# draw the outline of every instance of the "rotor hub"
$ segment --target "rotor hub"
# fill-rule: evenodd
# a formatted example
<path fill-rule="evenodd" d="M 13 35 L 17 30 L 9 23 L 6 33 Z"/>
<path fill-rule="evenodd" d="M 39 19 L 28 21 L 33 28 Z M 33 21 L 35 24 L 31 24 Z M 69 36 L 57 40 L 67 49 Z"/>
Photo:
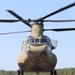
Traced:
<path fill-rule="evenodd" d="M 37 37 L 42 37 L 43 33 L 43 24 L 38 24 L 34 23 L 36 24 L 32 24 L 32 29 L 31 30 L 32 36 Z"/>

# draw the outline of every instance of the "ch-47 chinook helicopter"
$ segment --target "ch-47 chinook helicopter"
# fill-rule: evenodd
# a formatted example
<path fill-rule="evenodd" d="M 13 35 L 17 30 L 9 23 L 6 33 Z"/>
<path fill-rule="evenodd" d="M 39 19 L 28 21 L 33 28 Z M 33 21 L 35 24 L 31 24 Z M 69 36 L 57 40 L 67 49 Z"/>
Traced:
<path fill-rule="evenodd" d="M 7 10 L 7 11 L 20 20 L 0 20 L 0 22 L 5 22 L 10 23 L 17 22 L 21 21 L 31 28 L 32 29 L 28 31 L 14 32 L 4 33 L 0 33 L 0 35 L 9 34 L 20 33 L 27 32 L 31 32 L 31 35 L 25 38 L 22 45 L 22 52 L 18 57 L 18 58 L 17 62 L 19 66 L 18 75 L 24 75 L 24 72 L 37 72 L 37 74 L 40 72 L 50 72 L 51 74 L 51 75 L 55 74 L 53 75 L 57 75 L 57 73 L 55 69 L 56 64 L 57 62 L 57 58 L 55 54 L 51 52 L 53 51 L 53 49 L 57 48 L 54 46 L 56 45 L 54 45 L 49 37 L 44 35 L 43 34 L 44 31 L 58 31 L 56 32 L 62 31 L 66 31 L 75 30 L 75 28 L 69 28 L 53 29 L 44 29 L 44 22 L 75 22 L 75 20 L 43 20 L 45 19 L 60 12 L 72 7 L 75 6 L 75 2 L 71 4 L 57 10 L 43 17 L 33 20 L 30 19 L 26 20 L 25 20 L 21 17 L 11 10 Z M 57 42 L 56 40 L 55 42 Z"/>

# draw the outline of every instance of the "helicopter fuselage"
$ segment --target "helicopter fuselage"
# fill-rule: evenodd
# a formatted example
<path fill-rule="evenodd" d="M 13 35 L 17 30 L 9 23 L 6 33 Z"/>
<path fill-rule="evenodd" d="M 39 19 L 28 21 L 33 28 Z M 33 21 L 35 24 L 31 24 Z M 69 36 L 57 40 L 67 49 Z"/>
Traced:
<path fill-rule="evenodd" d="M 30 37 L 25 38 L 23 43 L 22 46 L 22 52 L 19 56 L 18 59 L 18 63 L 19 67 L 25 71 L 26 72 L 35 72 L 38 67 L 38 70 L 41 72 L 48 72 L 53 69 L 54 69 L 57 62 L 57 58 L 56 58 L 55 54 L 52 53 L 52 49 L 53 51 L 51 41 L 47 36 L 43 36 L 42 38 L 35 38 L 32 36 L 28 36 Z"/>
<path fill-rule="evenodd" d="M 0 22 L 4 22 L 9 23 L 17 22 L 21 21 L 22 22 L 31 28 L 32 29 L 28 31 L 12 32 L 4 33 L 0 33 L 0 35 L 10 34 L 19 33 L 27 32 L 31 32 L 31 36 L 26 37 L 23 42 L 22 47 L 22 52 L 18 57 L 17 63 L 18 63 L 20 69 L 18 71 L 18 75 L 24 75 L 24 72 L 37 72 L 37 75 L 38 75 L 39 72 L 50 72 L 51 75 L 57 75 L 57 73 L 55 69 L 56 64 L 57 62 L 57 58 L 55 54 L 51 52 L 53 51 L 52 50 L 56 48 L 55 46 L 57 42 L 56 40 L 54 44 L 53 44 L 51 40 L 51 39 L 46 36 L 43 35 L 43 32 L 46 31 L 57 31 L 55 32 L 64 31 L 70 31 L 75 30 L 75 28 L 60 28 L 56 29 L 58 28 L 50 29 L 44 29 L 44 22 L 75 22 L 75 20 L 47 20 L 45 19 L 56 14 L 72 7 L 75 6 L 75 2 L 71 4 L 61 8 L 49 14 L 37 19 L 32 20 L 32 19 L 25 20 L 17 14 L 11 10 L 7 10 L 7 11 L 18 19 L 19 20 L 9 20 L 11 19 L 7 20 L 2 20 L 1 18 Z M 32 23 L 34 24 L 31 24 Z"/>

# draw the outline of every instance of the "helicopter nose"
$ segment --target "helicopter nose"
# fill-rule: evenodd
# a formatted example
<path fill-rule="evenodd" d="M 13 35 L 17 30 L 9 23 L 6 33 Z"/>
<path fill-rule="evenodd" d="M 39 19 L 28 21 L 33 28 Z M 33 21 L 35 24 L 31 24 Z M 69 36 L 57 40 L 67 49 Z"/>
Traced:
<path fill-rule="evenodd" d="M 47 51 L 51 50 L 49 49 L 51 48 L 47 46 L 49 45 L 38 45 L 40 46 L 33 45 L 29 45 L 28 48 L 30 49 L 27 50 L 27 54 L 33 56 L 40 56 L 47 55 Z"/>

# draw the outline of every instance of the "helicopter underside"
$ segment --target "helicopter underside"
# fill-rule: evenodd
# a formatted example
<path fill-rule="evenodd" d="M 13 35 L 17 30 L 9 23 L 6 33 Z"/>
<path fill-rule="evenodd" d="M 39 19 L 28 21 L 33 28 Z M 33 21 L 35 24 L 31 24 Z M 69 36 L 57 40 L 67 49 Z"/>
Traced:
<path fill-rule="evenodd" d="M 24 55 L 24 53 L 21 53 L 21 54 L 18 59 L 20 59 L 20 60 L 18 60 L 18 64 L 20 69 L 24 71 L 24 72 L 36 72 L 38 70 L 39 72 L 49 72 L 54 69 L 57 62 L 57 58 L 56 58 L 55 54 L 52 53 L 52 58 L 50 58 L 50 54 L 47 54 L 46 56 L 42 56 L 41 58 L 40 56 L 33 56 L 33 57 L 29 55 L 26 55 L 26 52 L 25 55 Z M 23 59 L 20 59 L 20 58 L 23 58 Z M 25 56 L 25 58 L 23 58 Z M 38 58 L 36 59 L 36 58 Z M 24 55 L 24 56 L 23 56 Z"/>

